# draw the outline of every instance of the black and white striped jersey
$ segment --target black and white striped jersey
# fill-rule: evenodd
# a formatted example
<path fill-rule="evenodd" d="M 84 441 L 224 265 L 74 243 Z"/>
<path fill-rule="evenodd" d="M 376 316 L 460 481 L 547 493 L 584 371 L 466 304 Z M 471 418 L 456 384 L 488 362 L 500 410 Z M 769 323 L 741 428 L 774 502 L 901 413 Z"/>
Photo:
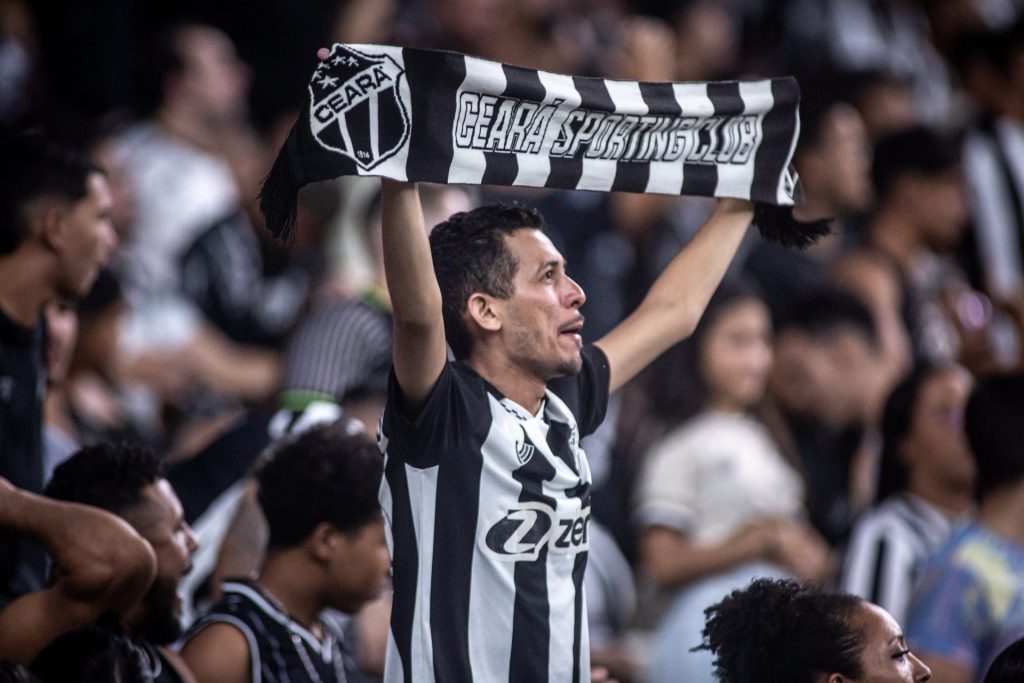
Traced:
<path fill-rule="evenodd" d="M 969 130 L 965 138 L 963 162 L 971 203 L 978 254 L 984 269 L 985 285 L 998 297 L 1011 297 L 1024 288 L 1024 125 L 1007 119 L 988 119 Z"/>
<path fill-rule="evenodd" d="M 464 362 L 448 363 L 423 409 L 413 421 L 402 413 L 399 387 L 393 377 L 380 429 L 380 445 L 386 459 L 381 495 L 393 563 L 394 600 L 385 677 L 386 682 L 573 682 L 589 680 L 589 645 L 583 585 L 588 546 L 591 476 L 579 439 L 597 429 L 605 415 L 610 377 L 606 356 L 595 346 L 584 346 L 582 372 L 550 382 L 541 408 L 535 416 L 505 397 Z"/>
<path fill-rule="evenodd" d="M 854 526 L 846 552 L 840 585 L 842 590 L 859 596 L 883 607 L 900 623 L 906 623 L 905 617 L 919 565 L 946 540 L 952 530 L 952 521 L 938 509 L 916 496 L 905 492 L 891 496 L 860 518 Z"/>
<path fill-rule="evenodd" d="M 325 621 L 321 621 L 323 637 L 319 640 L 309 631 L 293 621 L 277 603 L 255 583 L 247 581 L 228 581 L 223 584 L 223 599 L 191 627 L 186 641 L 212 623 L 229 623 L 245 636 L 249 649 L 252 683 L 348 683 L 362 679 L 358 674 L 351 654 L 344 650 L 342 636 Z"/>

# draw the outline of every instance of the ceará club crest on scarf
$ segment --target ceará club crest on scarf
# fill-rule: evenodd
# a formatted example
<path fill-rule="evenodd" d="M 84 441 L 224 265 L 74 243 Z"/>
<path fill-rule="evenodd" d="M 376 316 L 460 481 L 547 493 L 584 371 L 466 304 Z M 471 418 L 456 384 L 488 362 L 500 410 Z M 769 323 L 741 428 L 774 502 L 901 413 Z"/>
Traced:
<path fill-rule="evenodd" d="M 329 57 L 318 66 L 309 84 L 310 98 L 310 128 L 317 141 L 325 148 L 351 158 L 363 171 L 369 171 L 396 153 L 407 140 L 410 128 L 408 112 L 400 94 L 400 82 L 405 72 L 401 65 L 387 54 L 366 54 L 347 46 L 335 45 Z"/>

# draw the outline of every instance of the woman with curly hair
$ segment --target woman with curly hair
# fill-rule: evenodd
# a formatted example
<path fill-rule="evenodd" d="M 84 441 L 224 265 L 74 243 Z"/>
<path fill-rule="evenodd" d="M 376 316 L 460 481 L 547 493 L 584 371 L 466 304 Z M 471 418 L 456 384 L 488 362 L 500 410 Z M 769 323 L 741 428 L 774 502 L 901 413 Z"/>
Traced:
<path fill-rule="evenodd" d="M 742 590 L 737 590 L 707 610 L 703 644 L 698 648 L 712 651 L 715 657 L 716 675 L 721 683 L 920 683 L 931 679 L 930 669 L 909 650 L 901 629 L 894 619 L 882 608 L 849 594 L 826 593 L 790 580 L 758 579 Z"/>

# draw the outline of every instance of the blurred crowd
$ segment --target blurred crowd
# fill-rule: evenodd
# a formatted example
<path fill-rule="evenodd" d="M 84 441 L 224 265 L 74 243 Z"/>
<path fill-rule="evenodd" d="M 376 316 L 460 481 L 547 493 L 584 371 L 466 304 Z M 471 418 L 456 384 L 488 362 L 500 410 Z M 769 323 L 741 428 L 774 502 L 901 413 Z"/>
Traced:
<path fill-rule="evenodd" d="M 904 626 L 908 641 L 942 682 L 981 680 L 989 662 L 1024 631 L 1024 393 L 1021 382 L 990 380 L 1024 369 L 1024 3 L 1014 0 L 366 0 L 169 2 L 0 0 L 0 126 L 6 134 L 30 131 L 83 153 L 105 173 L 103 232 L 75 286 L 60 286 L 19 318 L 10 306 L 33 281 L 9 248 L 0 258 L 0 333 L 13 339 L 26 329 L 45 335 L 45 393 L 38 472 L 0 465 L 0 475 L 27 492 L 57 486 L 55 497 L 121 512 L 115 487 L 75 493 L 74 483 L 118 449 L 149 449 L 159 460 L 136 488 L 158 487 L 178 513 L 178 566 L 166 569 L 162 553 L 124 558 L 122 593 L 153 571 L 170 581 L 184 627 L 231 602 L 221 583 L 281 559 L 268 504 L 253 469 L 314 425 L 346 420 L 345 433 L 313 432 L 344 445 L 360 426 L 372 435 L 384 401 L 391 358 L 391 327 L 380 245 L 379 182 L 351 177 L 309 186 L 301 192 L 295 237 L 287 248 L 269 239 L 256 203 L 260 185 L 299 111 L 318 47 L 336 42 L 391 44 L 446 49 L 554 72 L 649 81 L 701 81 L 795 75 L 802 86 L 801 133 L 794 159 L 805 193 L 798 216 L 833 219 L 833 233 L 803 253 L 762 241 L 752 230 L 696 332 L 612 398 L 608 421 L 584 443 L 596 481 L 587 585 L 593 658 L 621 681 L 711 681 L 713 654 L 698 650 L 707 607 L 756 577 L 790 577 L 848 591 L 883 606 Z M 538 209 L 587 297 L 585 339 L 598 339 L 635 307 L 654 278 L 712 211 L 712 199 L 483 187 L 424 186 L 427 225 L 484 202 L 515 200 Z M 386 595 L 349 601 L 357 616 L 329 620 L 347 644 L 348 680 L 374 680 L 381 675 L 389 607 Z M 199 644 L 184 652 L 199 681 L 221 680 Z M 4 566 L 4 601 L 40 588 Z M 7 524 L 42 541 L 59 570 L 68 541 Z M 964 430 L 968 401 L 978 386 L 991 387 L 971 403 L 979 441 Z M 19 373 L 5 366 L 0 391 L 6 407 Z M 47 659 L 87 651 L 87 635 Z M 105 533 L 128 554 L 124 531 L 112 525 Z"/>

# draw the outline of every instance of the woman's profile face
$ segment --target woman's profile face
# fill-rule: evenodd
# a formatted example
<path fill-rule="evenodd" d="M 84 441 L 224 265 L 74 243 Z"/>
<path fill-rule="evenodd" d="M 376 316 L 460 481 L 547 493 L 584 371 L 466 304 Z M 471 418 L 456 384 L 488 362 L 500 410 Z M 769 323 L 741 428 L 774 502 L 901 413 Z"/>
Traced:
<path fill-rule="evenodd" d="M 864 636 L 865 646 L 861 656 L 863 675 L 856 683 L 915 683 L 929 680 L 931 676 L 929 668 L 919 659 L 910 652 L 899 624 L 883 609 L 870 603 L 863 602 L 855 618 L 855 624 L 861 631 Z"/>

